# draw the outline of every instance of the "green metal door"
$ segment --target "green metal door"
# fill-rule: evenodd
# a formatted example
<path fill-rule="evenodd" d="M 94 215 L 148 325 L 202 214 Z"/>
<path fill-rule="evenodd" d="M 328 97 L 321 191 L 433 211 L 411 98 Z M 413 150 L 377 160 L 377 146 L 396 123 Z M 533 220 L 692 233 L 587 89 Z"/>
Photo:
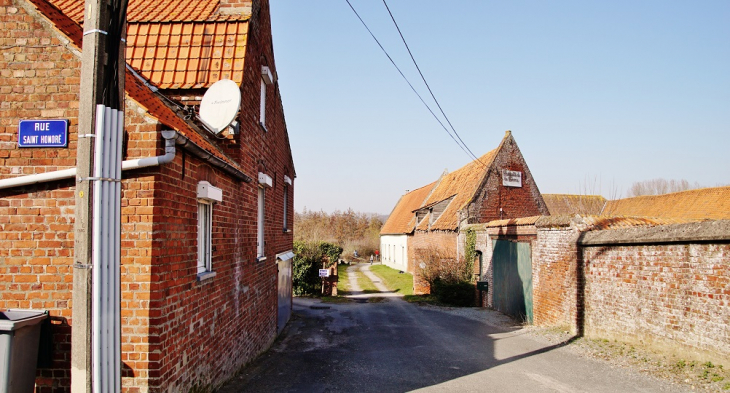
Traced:
<path fill-rule="evenodd" d="M 532 300 L 532 275 L 531 252 L 530 243 L 521 243 L 504 240 L 493 240 L 493 255 L 492 259 L 493 273 L 493 300 L 494 308 L 504 313 L 525 321 L 531 324 L 533 319 Z"/>

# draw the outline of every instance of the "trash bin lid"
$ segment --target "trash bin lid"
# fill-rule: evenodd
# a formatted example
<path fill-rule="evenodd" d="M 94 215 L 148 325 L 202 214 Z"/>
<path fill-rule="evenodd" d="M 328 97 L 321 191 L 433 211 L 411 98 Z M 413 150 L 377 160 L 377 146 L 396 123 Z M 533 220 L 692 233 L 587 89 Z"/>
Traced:
<path fill-rule="evenodd" d="M 46 312 L 37 310 L 18 310 L 14 309 L 12 310 L 0 311 L 0 331 L 10 331 L 17 330 L 24 326 L 38 324 L 47 317 Z"/>

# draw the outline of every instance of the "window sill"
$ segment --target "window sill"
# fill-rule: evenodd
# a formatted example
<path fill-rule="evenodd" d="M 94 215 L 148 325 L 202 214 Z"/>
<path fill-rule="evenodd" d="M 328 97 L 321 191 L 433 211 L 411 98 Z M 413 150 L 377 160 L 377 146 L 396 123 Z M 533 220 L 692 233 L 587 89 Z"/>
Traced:
<path fill-rule="evenodd" d="M 290 229 L 284 228 L 283 231 L 283 233 L 290 233 L 293 231 Z"/>
<path fill-rule="evenodd" d="M 261 129 L 265 132 L 268 132 L 268 130 L 265 124 L 259 121 L 259 125 Z"/>
<path fill-rule="evenodd" d="M 260 256 L 256 258 L 257 262 L 262 262 L 267 260 L 267 257 L 263 256 Z"/>
<path fill-rule="evenodd" d="M 216 272 L 212 271 L 210 271 L 206 272 L 198 273 L 196 278 L 198 282 L 203 282 L 210 279 L 214 278 L 216 276 Z"/>

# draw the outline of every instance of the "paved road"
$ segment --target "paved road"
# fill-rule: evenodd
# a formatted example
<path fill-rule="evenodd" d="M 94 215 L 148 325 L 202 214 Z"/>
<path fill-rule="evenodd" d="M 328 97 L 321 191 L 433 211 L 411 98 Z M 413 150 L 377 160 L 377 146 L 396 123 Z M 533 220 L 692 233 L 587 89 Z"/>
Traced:
<path fill-rule="evenodd" d="M 451 309 L 405 303 L 396 294 L 385 292 L 381 294 L 354 294 L 353 303 L 325 304 L 313 299 L 295 298 L 293 318 L 273 347 L 222 389 L 219 393 L 263 392 L 509 392 L 683 392 L 682 388 L 624 369 L 613 369 L 608 364 L 579 356 L 558 345 L 550 345 L 537 341 L 499 313 L 481 309 Z M 368 303 L 368 297 L 382 297 L 382 301 Z M 367 270 L 370 265 L 356 265 Z"/>

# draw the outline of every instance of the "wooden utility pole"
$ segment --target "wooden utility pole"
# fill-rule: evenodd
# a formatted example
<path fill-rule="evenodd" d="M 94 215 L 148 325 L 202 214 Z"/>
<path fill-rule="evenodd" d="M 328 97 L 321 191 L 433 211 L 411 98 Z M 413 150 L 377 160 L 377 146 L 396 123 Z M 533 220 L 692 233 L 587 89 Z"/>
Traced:
<path fill-rule="evenodd" d="M 72 309 L 71 378 L 71 392 L 76 393 L 88 393 L 92 392 L 91 361 L 92 357 L 91 334 L 91 297 L 92 215 L 93 198 L 90 178 L 93 172 L 93 155 L 96 105 L 103 103 L 103 78 L 104 66 L 109 57 L 107 51 L 107 33 L 110 17 L 110 5 L 108 0 L 86 0 L 83 25 L 84 35 L 83 39 L 78 126 L 77 157 L 77 176 L 75 200 L 74 252 Z"/>

